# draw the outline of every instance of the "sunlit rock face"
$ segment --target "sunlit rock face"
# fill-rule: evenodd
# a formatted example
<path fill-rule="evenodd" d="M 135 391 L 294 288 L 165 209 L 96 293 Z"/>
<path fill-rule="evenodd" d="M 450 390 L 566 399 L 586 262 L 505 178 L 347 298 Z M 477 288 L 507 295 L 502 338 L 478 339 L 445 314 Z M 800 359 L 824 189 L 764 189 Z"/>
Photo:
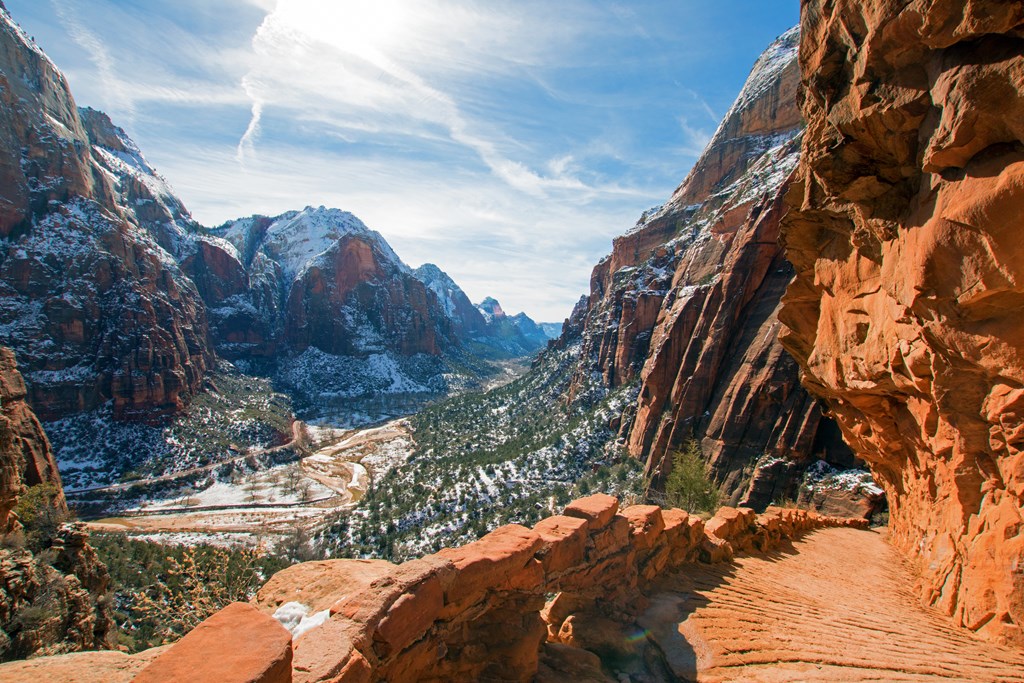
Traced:
<path fill-rule="evenodd" d="M 798 162 L 802 123 L 796 102 L 799 74 L 797 63 L 798 30 L 783 34 L 757 61 L 743 89 L 695 167 L 665 205 L 646 211 L 635 228 L 614 241 L 612 253 L 592 271 L 590 296 L 575 310 L 559 345 L 581 337 L 582 359 L 572 390 L 578 393 L 595 380 L 612 387 L 639 382 L 637 403 L 623 416 L 621 431 L 632 454 L 645 460 L 656 482 L 669 471 L 672 453 L 694 436 L 732 501 L 760 507 L 784 498 L 796 498 L 798 485 L 812 456 L 822 457 L 840 469 L 855 466 L 830 420 L 823 417 L 816 400 L 800 386 L 796 364 L 778 343 L 780 298 L 793 274 L 778 242 L 785 183 Z"/>
<path fill-rule="evenodd" d="M 953 616 L 957 623 L 999 640 L 1024 644 L 1024 335 L 1024 246 L 1021 236 L 1024 193 L 1024 6 L 1017 2 L 811 0 L 803 3 L 800 60 L 803 89 L 801 108 L 807 124 L 798 179 L 788 199 L 792 208 L 782 230 L 788 257 L 797 271 L 779 317 L 788 329 L 781 340 L 802 366 L 805 387 L 828 402 L 850 446 L 866 461 L 889 496 L 892 540 L 918 563 L 922 598 Z"/>

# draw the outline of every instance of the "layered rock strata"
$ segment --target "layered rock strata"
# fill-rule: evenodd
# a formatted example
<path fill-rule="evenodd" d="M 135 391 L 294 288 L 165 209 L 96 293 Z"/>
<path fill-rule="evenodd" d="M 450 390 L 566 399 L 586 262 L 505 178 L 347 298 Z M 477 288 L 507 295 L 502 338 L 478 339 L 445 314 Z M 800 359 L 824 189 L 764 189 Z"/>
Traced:
<path fill-rule="evenodd" d="M 1024 252 L 1019 231 L 1024 202 L 1024 8 L 1019 2 L 811 0 L 802 4 L 800 61 L 803 89 L 801 108 L 807 124 L 798 179 L 790 195 L 791 210 L 782 232 L 796 274 L 778 318 L 788 327 L 781 341 L 802 366 L 805 387 L 826 401 L 853 450 L 866 461 L 889 498 L 892 541 L 917 563 L 923 600 L 941 608 L 959 624 L 1002 641 L 1024 644 L 1024 326 Z"/>
<path fill-rule="evenodd" d="M 770 549 L 806 530 L 827 526 L 864 526 L 863 521 L 828 518 L 802 510 L 772 508 L 760 516 L 750 509 L 724 508 L 707 523 L 680 510 L 663 510 L 654 506 L 631 506 L 619 511 L 617 499 L 600 494 L 571 503 L 561 515 L 542 520 L 532 529 L 516 525 L 501 527 L 476 542 L 398 565 L 376 561 L 340 560 L 293 566 L 277 574 L 257 596 L 257 605 L 267 613 L 278 612 L 283 604 L 305 600 L 310 610 L 329 610 L 329 619 L 295 638 L 292 654 L 292 681 L 368 681 L 535 680 L 543 649 L 568 647 L 585 658 L 596 656 L 577 647 L 592 615 L 627 624 L 645 607 L 644 586 L 698 558 L 711 563 L 730 559 L 735 552 Z M 171 680 L 166 664 L 194 663 L 193 676 L 200 679 L 215 666 L 185 655 L 219 647 L 224 643 L 213 629 L 197 630 L 147 667 L 148 680 Z M 269 659 L 264 667 L 247 659 L 247 670 L 271 670 Z M 282 651 L 274 647 L 267 656 L 277 661 Z M 234 640 L 242 640 L 246 631 L 238 630 Z M 205 623 L 225 619 L 217 614 Z M 279 680 L 271 677 L 244 680 Z"/>
<path fill-rule="evenodd" d="M 158 192 L 145 184 L 141 157 L 118 140 L 105 117 L 77 110 L 64 77 L 5 11 L 0 9 L 0 98 L 5 114 L 0 123 L 0 328 L 6 343 L 15 348 L 28 381 L 32 406 L 44 420 L 111 402 L 118 416 L 148 416 L 177 410 L 201 384 L 212 357 L 207 337 L 204 309 L 196 289 L 158 242 L 168 236 L 149 231 L 164 223 L 156 210 L 143 215 L 147 197 L 154 206 Z M 180 229 L 171 219 L 168 231 Z"/>
<path fill-rule="evenodd" d="M 10 349 L 0 346 L 0 452 L 4 456 L 0 462 L 0 534 L 6 534 L 16 531 L 20 526 L 12 511 L 27 487 L 51 482 L 57 488 L 61 488 L 61 479 L 49 443 L 41 425 L 26 401 L 28 392 L 22 376 L 18 370 L 14 354 Z M 63 511 L 67 512 L 62 494 L 54 501 Z"/>
<path fill-rule="evenodd" d="M 645 213 L 634 230 L 614 240 L 612 253 L 593 270 L 590 295 L 567 323 L 561 346 L 581 336 L 583 349 L 573 391 L 578 393 L 597 375 L 608 388 L 639 382 L 639 397 L 620 422 L 631 454 L 644 460 L 657 485 L 671 468 L 671 453 L 694 437 L 731 501 L 761 508 L 776 500 L 795 499 L 804 469 L 817 457 L 844 469 L 856 465 L 831 422 L 821 414 L 817 401 L 799 385 L 797 366 L 778 343 L 778 303 L 793 274 L 778 242 L 785 183 L 797 163 L 802 122 L 796 104 L 798 31 L 794 29 L 781 36 L 757 61 L 744 88 L 690 174 L 665 205 Z"/>

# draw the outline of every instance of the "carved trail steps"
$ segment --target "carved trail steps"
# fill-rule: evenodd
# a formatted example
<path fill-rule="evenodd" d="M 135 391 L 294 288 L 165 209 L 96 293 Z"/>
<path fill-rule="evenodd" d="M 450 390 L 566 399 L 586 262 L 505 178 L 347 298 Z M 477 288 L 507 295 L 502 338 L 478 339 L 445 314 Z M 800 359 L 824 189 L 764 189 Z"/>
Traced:
<path fill-rule="evenodd" d="M 844 528 L 830 528 L 813 531 L 786 550 L 740 557 L 728 565 L 692 565 L 666 580 L 666 590 L 651 597 L 651 605 L 639 621 L 664 651 L 677 676 L 714 683 L 761 681 L 976 681 L 988 683 L 1024 680 L 1024 652 L 998 646 L 952 624 L 939 611 L 921 605 L 906 561 L 891 547 L 882 533 Z"/>

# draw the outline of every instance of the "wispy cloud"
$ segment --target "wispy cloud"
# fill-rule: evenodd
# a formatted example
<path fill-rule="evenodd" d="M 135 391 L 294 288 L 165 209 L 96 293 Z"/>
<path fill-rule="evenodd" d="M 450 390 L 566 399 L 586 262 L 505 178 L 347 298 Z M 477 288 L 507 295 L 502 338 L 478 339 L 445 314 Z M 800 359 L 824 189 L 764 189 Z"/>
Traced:
<path fill-rule="evenodd" d="M 451 274 L 475 301 L 493 295 L 510 311 L 526 310 L 531 316 L 559 321 L 568 314 L 571 304 L 587 289 L 591 268 L 610 249 L 611 238 L 636 221 L 637 209 L 610 196 L 584 201 L 571 193 L 554 202 L 523 201 L 522 193 L 495 176 L 456 169 L 440 177 L 432 163 L 411 161 L 397 166 L 386 159 L 344 158 L 325 152 L 312 152 L 266 141 L 241 173 L 234 164 L 234 151 L 229 145 L 217 150 L 192 146 L 181 148 L 180 163 L 165 163 L 161 170 L 190 201 L 190 208 L 198 215 L 242 216 L 257 212 L 272 215 L 309 204 L 345 207 L 383 234 L 405 261 L 413 266 L 432 261 Z M 649 206 L 663 198 L 660 188 L 650 188 L 635 200 L 635 206 Z"/>
<path fill-rule="evenodd" d="M 494 175 L 527 195 L 540 196 L 551 190 L 590 190 L 584 182 L 564 171 L 545 174 L 504 153 L 501 145 L 465 114 L 461 105 L 442 81 L 438 62 L 459 50 L 463 60 L 475 58 L 471 71 L 478 75 L 496 71 L 496 63 L 529 61 L 530 49 L 522 49 L 519 56 L 503 53 L 499 59 L 471 44 L 473 37 L 493 35 L 497 24 L 502 34 L 519 33 L 515 24 L 499 14 L 469 11 L 449 3 L 396 0 L 328 4 L 305 0 L 281 0 L 274 11 L 267 15 L 252 41 L 258 61 L 241 82 L 253 105 L 250 122 L 237 147 L 240 162 L 252 156 L 266 105 L 283 110 L 319 110 L 321 120 L 348 130 L 361 128 L 358 122 L 367 118 L 407 131 L 419 127 L 423 136 L 432 136 L 432 128 L 441 127 L 452 142 L 472 150 Z M 418 35 L 431 35 L 432 41 L 415 42 Z"/>
<path fill-rule="evenodd" d="M 133 91 L 124 84 L 118 76 L 114 61 L 101 39 L 81 22 L 73 5 L 63 0 L 51 0 L 54 11 L 72 39 L 86 51 L 96 68 L 98 75 L 116 108 L 116 113 L 125 118 L 127 123 L 134 119 L 136 112 Z"/>
<path fill-rule="evenodd" d="M 252 213 L 275 214 L 308 204 L 336 206 L 353 212 L 385 235 L 410 265 L 432 260 L 450 273 L 475 300 L 493 294 L 511 311 L 522 309 L 540 319 L 562 319 L 586 287 L 592 265 L 610 249 L 610 239 L 632 225 L 642 210 L 665 199 L 685 175 L 739 89 L 760 49 L 796 20 L 797 4 L 785 12 L 776 3 L 724 0 L 720 3 L 667 3 L 660 0 L 518 0 L 513 3 L 471 0 L 149 0 L 4 0 L 67 75 L 78 102 L 107 110 L 132 135 L 200 221 L 211 225 Z M 740 7 L 749 21 L 733 21 Z"/>

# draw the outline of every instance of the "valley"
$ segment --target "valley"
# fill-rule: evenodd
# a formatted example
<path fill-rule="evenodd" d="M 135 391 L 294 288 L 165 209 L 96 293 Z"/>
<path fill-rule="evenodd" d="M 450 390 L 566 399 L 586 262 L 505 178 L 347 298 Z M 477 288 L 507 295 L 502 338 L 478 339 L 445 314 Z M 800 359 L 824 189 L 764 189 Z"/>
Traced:
<path fill-rule="evenodd" d="M 163 681 L 240 672 L 261 683 L 477 680 L 651 683 L 710 676 L 716 680 L 953 678 L 1014 680 L 1024 639 L 1024 337 L 1020 333 L 1024 253 L 1016 240 L 1024 199 L 1024 8 L 1001 2 L 804 0 L 799 23 L 765 45 L 731 104 L 706 136 L 682 123 L 701 150 L 675 190 L 620 229 L 562 324 L 507 312 L 493 295 L 475 299 L 422 251 L 446 242 L 420 224 L 384 226 L 422 265 L 409 265 L 383 235 L 350 211 L 305 198 L 260 214 L 251 206 L 218 225 L 201 224 L 127 133 L 103 112 L 76 104 L 67 78 L 0 2 L 0 499 L 0 658 L 62 670 L 82 650 L 119 650 L 86 676 Z M 456 105 L 402 70 L 375 81 L 423 85 L 415 108 L 439 106 L 453 142 L 522 194 L 516 207 L 586 185 L 573 177 L 579 158 L 551 159 L 542 177 L 467 132 Z M 543 286 L 518 274 L 516 255 L 491 238 L 507 227 L 497 206 L 480 197 L 460 272 L 518 292 Z M 262 105 L 255 100 L 235 160 L 243 167 L 261 134 Z M 385 203 L 408 199 L 397 187 Z"/>

